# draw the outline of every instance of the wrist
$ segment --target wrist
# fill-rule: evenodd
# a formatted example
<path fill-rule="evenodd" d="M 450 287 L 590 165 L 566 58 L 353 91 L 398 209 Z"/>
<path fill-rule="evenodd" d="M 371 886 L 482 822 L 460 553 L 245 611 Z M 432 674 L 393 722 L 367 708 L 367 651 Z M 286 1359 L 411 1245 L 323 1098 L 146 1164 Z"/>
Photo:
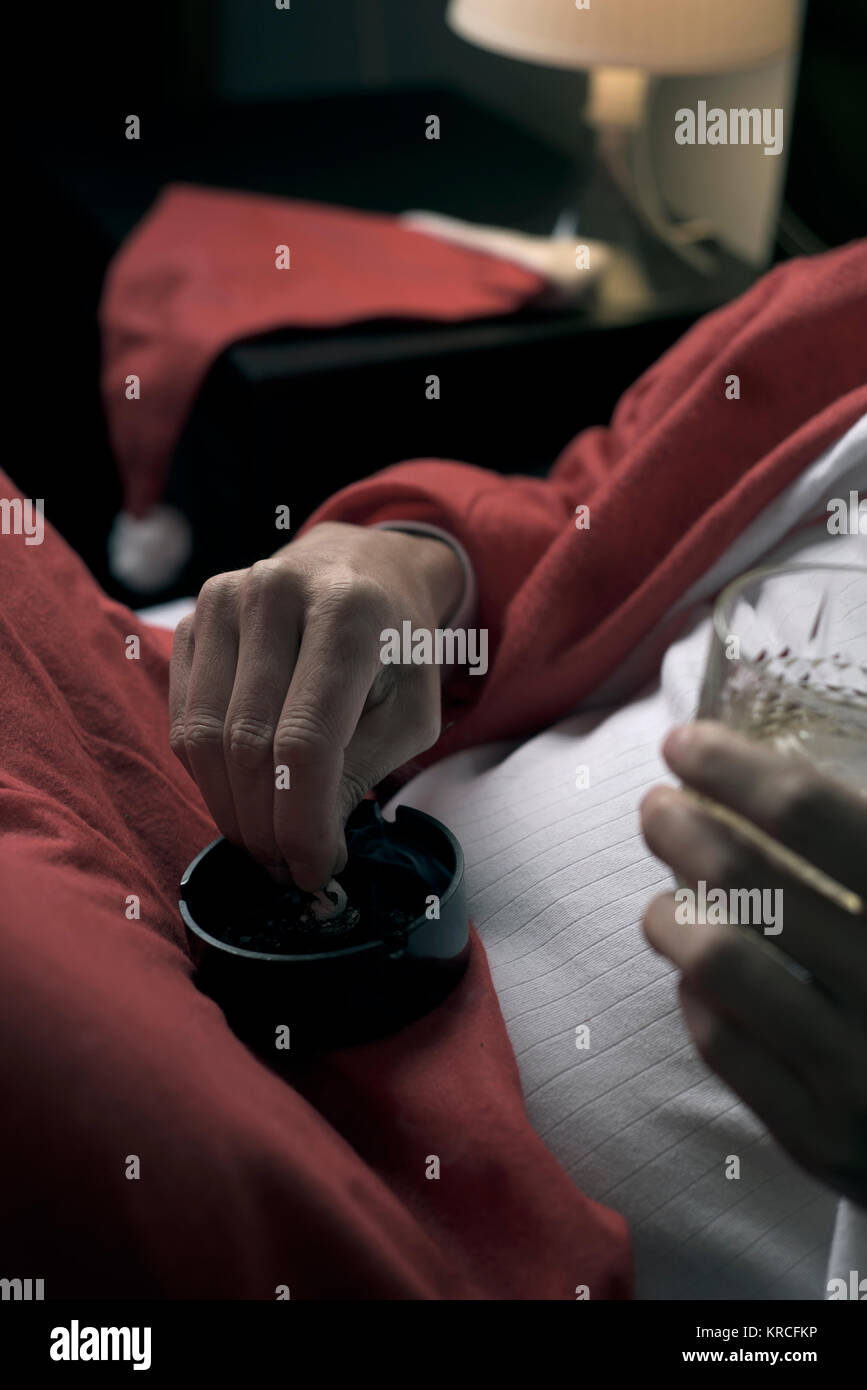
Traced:
<path fill-rule="evenodd" d="M 464 591 L 465 579 L 464 569 L 455 550 L 448 542 L 429 535 L 392 531 L 392 535 L 399 537 L 405 543 L 408 562 L 427 593 L 437 626 L 442 626 L 448 623 L 460 606 Z"/>

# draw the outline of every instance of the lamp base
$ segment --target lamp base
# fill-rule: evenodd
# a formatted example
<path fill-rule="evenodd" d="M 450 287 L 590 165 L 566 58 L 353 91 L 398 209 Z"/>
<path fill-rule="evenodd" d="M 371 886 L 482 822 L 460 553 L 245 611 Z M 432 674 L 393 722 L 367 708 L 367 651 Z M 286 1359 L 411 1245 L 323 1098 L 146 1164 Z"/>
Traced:
<path fill-rule="evenodd" d="M 712 251 L 698 243 L 714 240 L 714 224 L 707 219 L 693 219 L 676 222 L 664 202 L 652 167 L 646 125 L 634 130 L 617 127 L 604 127 L 598 133 L 598 153 L 612 179 L 642 224 L 673 253 L 704 276 L 717 273 L 719 261 Z"/>
<path fill-rule="evenodd" d="M 718 268 L 718 262 L 711 252 L 697 243 L 713 239 L 714 225 L 704 218 L 675 222 L 665 205 L 654 172 L 649 137 L 649 116 L 653 80 L 649 72 L 636 68 L 602 67 L 591 70 L 585 118 L 597 133 L 597 151 L 611 178 L 644 226 L 681 259 L 703 275 L 713 274 Z"/>

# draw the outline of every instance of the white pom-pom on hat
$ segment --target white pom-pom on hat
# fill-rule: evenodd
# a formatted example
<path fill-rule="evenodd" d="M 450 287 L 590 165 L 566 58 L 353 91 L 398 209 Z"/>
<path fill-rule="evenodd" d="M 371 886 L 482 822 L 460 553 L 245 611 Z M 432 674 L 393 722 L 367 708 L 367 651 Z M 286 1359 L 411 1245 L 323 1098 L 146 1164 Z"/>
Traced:
<path fill-rule="evenodd" d="M 109 569 L 112 575 L 132 591 L 139 593 L 152 593 L 166 588 L 177 579 L 192 553 L 193 535 L 189 521 L 178 509 L 166 504 L 159 504 L 145 518 L 137 519 L 122 510 L 115 519 L 107 540 Z"/>

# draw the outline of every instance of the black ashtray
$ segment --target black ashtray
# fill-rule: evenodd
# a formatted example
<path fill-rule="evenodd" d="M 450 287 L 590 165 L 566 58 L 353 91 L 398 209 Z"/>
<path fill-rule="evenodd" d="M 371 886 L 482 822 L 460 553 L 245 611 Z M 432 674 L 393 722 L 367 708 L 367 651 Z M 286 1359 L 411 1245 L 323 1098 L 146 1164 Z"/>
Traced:
<path fill-rule="evenodd" d="M 249 1046 L 272 1061 L 286 1060 L 295 1051 L 323 1050 L 389 1035 L 440 1004 L 463 974 L 469 957 L 469 928 L 463 883 L 463 854 L 458 840 L 444 825 L 425 813 L 399 805 L 394 822 L 384 821 L 374 801 L 364 800 L 346 823 L 348 864 L 338 878 L 352 908 L 340 921 L 316 929 L 309 920 L 293 919 L 298 895 L 278 884 L 242 850 L 220 837 L 194 858 L 181 879 L 180 911 L 190 936 L 198 940 L 196 985 L 223 1008 L 231 1028 Z"/>

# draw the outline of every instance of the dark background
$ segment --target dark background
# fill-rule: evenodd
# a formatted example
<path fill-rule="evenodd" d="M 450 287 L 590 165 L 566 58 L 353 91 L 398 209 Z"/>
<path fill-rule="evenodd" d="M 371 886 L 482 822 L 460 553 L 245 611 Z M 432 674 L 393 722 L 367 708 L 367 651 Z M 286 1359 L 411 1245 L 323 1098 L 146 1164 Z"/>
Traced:
<path fill-rule="evenodd" d="M 21 323 L 7 322 L 16 370 L 9 422 L 23 440 L 5 466 L 25 495 L 46 499 L 46 512 L 111 591 L 126 597 L 105 570 L 105 536 L 121 500 L 100 410 L 95 310 L 108 259 L 166 178 L 182 178 L 387 210 L 431 205 L 431 167 L 400 134 L 430 109 L 445 113 L 461 138 L 438 150 L 437 208 L 468 218 L 546 232 L 592 148 L 579 119 L 585 84 L 581 74 L 547 71 L 545 109 L 531 108 L 532 65 L 509 63 L 510 83 L 502 83 L 502 61 L 448 35 L 441 23 L 445 0 L 293 0 L 294 48 L 274 44 L 274 26 L 285 19 L 268 0 L 150 0 L 146 7 L 98 3 L 83 7 L 64 6 L 30 17 L 36 28 L 15 47 L 27 80 L 16 114 L 12 275 L 26 297 Z M 273 503 L 288 501 L 284 470 L 292 470 L 293 525 L 324 495 L 353 478 L 413 453 L 458 457 L 505 470 L 542 471 L 579 427 L 607 421 L 620 392 L 706 308 L 738 291 L 751 277 L 733 262 L 710 293 L 661 261 L 658 312 L 632 323 L 605 323 L 587 315 L 549 321 L 534 315 L 447 332 L 391 323 L 332 333 L 286 333 L 225 353 L 210 374 L 179 448 L 170 493 L 196 520 L 197 554 L 175 590 L 190 592 L 212 570 L 247 563 L 274 544 Z M 785 202 L 776 254 L 781 257 L 843 243 L 867 230 L 863 135 L 867 4 L 862 0 L 814 0 L 809 8 Z M 452 389 L 438 412 L 396 405 L 413 394 L 418 371 L 448 373 Z M 123 141 L 123 118 L 134 111 L 147 123 L 148 141 Z M 403 81 L 397 89 L 385 81 L 397 69 Z"/>

